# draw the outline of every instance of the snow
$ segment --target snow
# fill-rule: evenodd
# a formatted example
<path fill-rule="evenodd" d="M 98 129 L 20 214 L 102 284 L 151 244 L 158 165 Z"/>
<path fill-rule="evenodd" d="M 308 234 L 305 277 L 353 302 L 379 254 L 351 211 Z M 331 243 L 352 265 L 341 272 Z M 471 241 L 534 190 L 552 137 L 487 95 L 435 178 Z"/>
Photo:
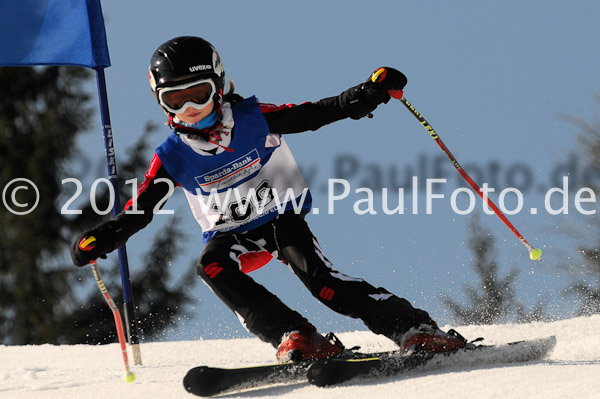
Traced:
<path fill-rule="evenodd" d="M 546 360 L 531 363 L 448 371 L 437 371 L 357 384 L 349 383 L 338 387 L 318 388 L 304 382 L 227 395 L 228 398 L 290 398 L 294 399 L 377 398 L 545 398 L 600 398 L 600 315 L 541 323 L 453 327 L 468 338 L 485 337 L 485 343 L 502 343 L 522 339 L 556 335 L 558 344 Z M 143 365 L 132 367 L 138 378 L 135 383 L 127 384 L 121 380 L 124 368 L 118 344 L 97 346 L 79 345 L 0 346 L 0 398 L 62 398 L 116 398 L 139 399 L 162 398 L 192 398 L 184 389 L 181 380 L 189 368 L 203 364 L 227 367 L 245 366 L 273 362 L 274 348 L 256 339 L 241 339 L 185 341 L 146 343 L 141 344 Z M 366 331 L 358 331 L 337 334 L 347 346 L 361 345 L 363 350 L 386 350 L 395 347 L 389 340 Z"/>

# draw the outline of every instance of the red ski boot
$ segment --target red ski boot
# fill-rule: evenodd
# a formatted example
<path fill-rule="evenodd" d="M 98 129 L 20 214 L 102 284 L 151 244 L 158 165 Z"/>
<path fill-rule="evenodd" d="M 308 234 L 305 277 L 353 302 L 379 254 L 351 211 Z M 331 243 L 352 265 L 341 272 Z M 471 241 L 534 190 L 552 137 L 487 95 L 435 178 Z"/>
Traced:
<path fill-rule="evenodd" d="M 344 348 L 337 339 L 330 340 L 318 333 L 315 328 L 311 326 L 288 332 L 283 337 L 277 351 L 277 358 L 279 362 L 293 361 L 310 360 L 329 358 L 340 354 Z"/>
<path fill-rule="evenodd" d="M 423 324 L 416 328 L 412 328 L 403 335 L 399 344 L 402 351 L 407 354 L 419 351 L 434 352 L 447 352 L 456 350 L 464 347 L 468 345 L 466 339 L 454 330 L 449 330 L 447 333 L 439 329 L 436 325 Z"/>

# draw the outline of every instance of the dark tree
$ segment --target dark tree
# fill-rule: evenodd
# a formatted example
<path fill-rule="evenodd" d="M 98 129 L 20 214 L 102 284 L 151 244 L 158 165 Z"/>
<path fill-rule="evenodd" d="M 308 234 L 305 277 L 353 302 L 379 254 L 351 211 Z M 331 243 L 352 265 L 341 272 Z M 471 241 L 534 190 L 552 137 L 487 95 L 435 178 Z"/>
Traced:
<path fill-rule="evenodd" d="M 491 324 L 511 314 L 515 309 L 516 303 L 514 290 L 512 286 L 518 275 L 517 270 L 512 270 L 503 278 L 498 276 L 499 271 L 493 249 L 494 245 L 494 239 L 492 233 L 480 225 L 479 215 L 475 214 L 470 224 L 470 231 L 469 246 L 474 255 L 472 267 L 480 281 L 476 287 L 469 285 L 465 289 L 469 302 L 468 306 L 463 306 L 445 295 L 442 299 L 443 303 L 448 307 L 457 321 L 462 324 Z"/>
<path fill-rule="evenodd" d="M 92 76 L 86 69 L 67 67 L 17 68 L 2 67 L 0 73 L 0 190 L 17 178 L 26 178 L 38 186 L 40 202 L 33 212 L 23 215 L 14 214 L 0 204 L 0 323 L 0 344 L 80 343 L 114 342 L 114 321 L 91 276 L 85 277 L 87 270 L 76 270 L 67 254 L 69 245 L 76 235 L 102 221 L 88 203 L 77 205 L 84 212 L 80 215 L 61 215 L 65 188 L 61 180 L 67 177 L 87 177 L 93 179 L 105 176 L 90 176 L 91 170 L 80 170 L 74 162 L 78 153 L 76 141 L 89 127 L 96 108 L 82 86 Z M 171 224 L 156 237 L 143 262 L 131 262 L 142 266 L 132 270 L 132 286 L 138 310 L 137 315 L 145 337 L 158 334 L 184 311 L 187 300 L 186 292 L 193 280 L 185 277 L 173 283 L 169 266 L 176 257 L 181 236 L 177 220 L 173 219 Z M 147 162 L 152 156 L 145 139 L 151 129 L 150 125 L 120 166 L 121 180 L 143 176 Z M 121 304 L 120 283 L 116 267 L 102 264 L 103 275 L 115 300 Z M 15 191 L 14 198 L 20 204 L 35 203 L 35 191 L 22 189 Z M 105 209 L 108 205 L 107 195 L 98 192 L 98 209 Z"/>
<path fill-rule="evenodd" d="M 35 211 L 25 215 L 16 215 L 4 208 L 0 213 L 0 319 L 0 336 L 3 342 L 17 344 L 51 342 L 60 334 L 55 321 L 64 317 L 68 313 L 67 304 L 73 301 L 72 290 L 75 275 L 67 273 L 65 266 L 57 266 L 53 259 L 62 254 L 67 243 L 61 232 L 65 221 L 54 201 L 62 191 L 59 176 L 64 167 L 63 162 L 74 152 L 76 136 L 89 127 L 91 111 L 87 94 L 82 89 L 83 83 L 90 73 L 80 68 L 0 68 L 0 177 L 0 187 L 5 188 L 14 178 L 25 178 L 36 184 L 41 199 Z M 17 203 L 35 203 L 35 193 L 31 189 L 16 191 Z"/>
<path fill-rule="evenodd" d="M 587 316 L 590 315 L 600 313 L 600 253 L 599 246 L 593 247 L 582 248 L 578 251 L 584 262 L 579 269 L 583 272 L 586 277 L 580 279 L 572 284 L 565 290 L 566 294 L 576 296 L 581 302 L 581 306 L 579 307 L 578 314 Z"/>
<path fill-rule="evenodd" d="M 585 231 L 584 235 L 591 243 L 581 245 L 577 251 L 583 262 L 572 266 L 568 268 L 576 275 L 574 282 L 564 290 L 566 294 L 578 298 L 581 304 L 577 314 L 582 315 L 588 315 L 600 313 L 600 240 L 598 236 L 600 225 L 597 214 L 592 215 L 585 215 L 586 220 L 584 225 L 580 230 Z M 578 138 L 584 158 L 595 172 L 596 176 L 600 175 L 600 122 L 592 125 L 578 118 L 571 117 L 569 118 L 582 132 Z M 584 186 L 592 189 L 597 199 L 600 189 L 596 181 L 582 181 Z"/>

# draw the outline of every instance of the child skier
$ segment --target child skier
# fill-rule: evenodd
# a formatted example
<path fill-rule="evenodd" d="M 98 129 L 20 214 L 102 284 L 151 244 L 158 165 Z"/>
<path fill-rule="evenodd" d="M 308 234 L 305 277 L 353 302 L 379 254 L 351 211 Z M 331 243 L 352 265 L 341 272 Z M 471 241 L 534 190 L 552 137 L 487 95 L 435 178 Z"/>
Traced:
<path fill-rule="evenodd" d="M 224 95 L 225 75 L 219 55 L 211 44 L 199 37 L 175 37 L 161 45 L 152 56 L 149 69 L 149 79 L 153 95 L 168 117 L 172 133 L 158 148 L 135 198 L 131 200 L 117 217 L 86 232 L 72 243 L 71 252 L 74 264 L 82 266 L 124 245 L 128 238 L 152 221 L 154 207 L 162 203 L 172 185 L 182 185 L 194 216 L 203 230 L 204 249 L 197 264 L 197 273 L 216 295 L 234 312 L 249 331 L 275 347 L 279 361 L 323 358 L 338 355 L 343 347 L 317 333 L 315 326 L 246 274 L 266 264 L 275 257 L 289 266 L 317 299 L 336 312 L 362 320 L 369 329 L 393 340 L 404 350 L 450 351 L 465 346 L 465 341 L 460 335 L 442 332 L 428 314 L 381 287 L 377 288 L 361 279 L 348 276 L 332 268 L 303 217 L 311 208 L 310 191 L 281 135 L 312 130 L 345 118 L 359 119 L 370 114 L 378 105 L 390 101 L 389 91 L 401 91 L 407 83 L 406 77 L 394 68 L 378 68 L 367 81 L 332 97 L 296 105 L 287 104 L 279 106 L 261 103 L 254 97 L 244 99 L 233 91 L 233 87 Z M 97 238 L 93 249 L 79 247 L 90 236 Z M 129 213 L 134 200 L 141 214 Z"/>

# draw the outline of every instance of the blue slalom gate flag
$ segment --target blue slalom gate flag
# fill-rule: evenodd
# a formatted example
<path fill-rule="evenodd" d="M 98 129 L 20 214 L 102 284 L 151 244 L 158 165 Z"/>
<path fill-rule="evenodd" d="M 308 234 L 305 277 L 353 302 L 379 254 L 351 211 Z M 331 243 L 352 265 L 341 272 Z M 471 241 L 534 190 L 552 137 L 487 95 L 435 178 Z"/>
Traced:
<path fill-rule="evenodd" d="M 0 65 L 7 66 L 56 65 L 82 66 L 96 69 L 110 66 L 110 61 L 100 0 L 0 0 Z"/>

